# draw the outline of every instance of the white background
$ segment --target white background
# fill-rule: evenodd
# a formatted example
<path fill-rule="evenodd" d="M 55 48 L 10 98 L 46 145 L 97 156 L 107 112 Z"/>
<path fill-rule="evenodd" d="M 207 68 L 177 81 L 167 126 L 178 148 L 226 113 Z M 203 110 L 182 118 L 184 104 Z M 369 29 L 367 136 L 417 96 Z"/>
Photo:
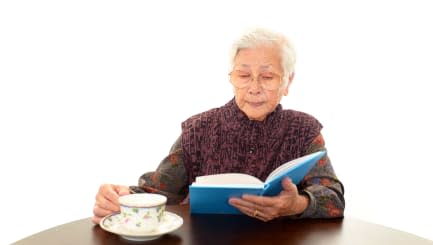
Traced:
<path fill-rule="evenodd" d="M 283 107 L 305 111 L 317 117 L 325 127 L 323 131 L 335 170 L 345 185 L 347 206 L 345 215 L 364 219 L 432 239 L 431 227 L 432 213 L 431 153 L 432 141 L 431 96 L 433 44 L 432 30 L 433 16 L 429 1 L 230 1 L 205 3 L 201 1 L 0 1 L 0 170 L 2 225 L 0 244 L 9 243 L 56 225 L 91 216 L 96 191 L 101 183 L 135 184 L 142 173 L 155 169 L 180 133 L 180 123 L 190 115 L 224 104 L 233 96 L 227 78 L 229 45 L 246 28 L 257 26 L 269 27 L 287 34 L 294 42 L 298 55 L 295 79 L 289 95 L 282 100 Z"/>

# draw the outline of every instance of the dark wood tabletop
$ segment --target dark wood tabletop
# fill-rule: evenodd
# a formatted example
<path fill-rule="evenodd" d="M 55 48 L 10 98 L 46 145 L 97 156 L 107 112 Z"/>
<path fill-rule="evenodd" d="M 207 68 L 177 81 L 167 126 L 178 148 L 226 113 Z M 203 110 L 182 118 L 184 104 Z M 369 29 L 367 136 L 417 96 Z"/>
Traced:
<path fill-rule="evenodd" d="M 247 216 L 235 215 L 198 215 L 189 213 L 189 206 L 167 206 L 167 210 L 181 216 L 184 222 L 180 228 L 157 239 L 149 241 L 136 242 L 130 241 L 104 230 L 99 226 L 92 223 L 90 218 L 81 219 L 40 232 L 13 243 L 13 245 L 57 245 L 61 244 L 84 245 L 141 244 L 186 244 L 193 245 L 226 244 L 252 245 L 259 244 L 314 245 L 358 244 L 381 245 L 389 244 L 398 245 L 433 245 L 433 242 L 411 234 L 379 225 L 348 217 L 341 219 L 312 219 L 296 220 L 280 219 L 265 223 Z"/>

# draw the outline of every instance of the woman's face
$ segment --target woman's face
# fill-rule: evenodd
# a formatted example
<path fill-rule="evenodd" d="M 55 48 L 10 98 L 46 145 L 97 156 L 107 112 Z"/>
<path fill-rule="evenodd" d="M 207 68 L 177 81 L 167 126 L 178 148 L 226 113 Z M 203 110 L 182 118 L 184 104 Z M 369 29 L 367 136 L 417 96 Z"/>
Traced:
<path fill-rule="evenodd" d="M 251 120 L 263 121 L 267 115 L 274 111 L 277 105 L 279 104 L 282 97 L 288 95 L 288 88 L 293 77 L 289 78 L 289 82 L 286 86 L 281 86 L 283 74 L 279 49 L 272 45 L 258 45 L 260 46 L 240 50 L 235 58 L 233 70 L 231 74 L 231 81 L 233 85 L 235 100 L 238 106 L 247 116 Z M 265 88 L 261 85 L 273 81 L 278 84 L 277 88 L 270 88 L 265 84 Z M 233 81 L 241 80 L 250 82 L 238 87 L 239 83 Z"/>

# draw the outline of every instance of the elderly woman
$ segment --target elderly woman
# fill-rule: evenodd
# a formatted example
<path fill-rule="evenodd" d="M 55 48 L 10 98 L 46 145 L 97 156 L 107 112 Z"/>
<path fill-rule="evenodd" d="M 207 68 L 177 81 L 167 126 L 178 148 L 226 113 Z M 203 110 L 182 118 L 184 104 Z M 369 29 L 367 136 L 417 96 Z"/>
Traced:
<path fill-rule="evenodd" d="M 126 186 L 106 184 L 100 186 L 95 202 L 93 222 L 98 223 L 102 217 L 119 210 L 118 197 L 129 193 L 142 192 L 160 193 L 168 197 L 168 204 L 188 202 L 188 187 L 197 176 L 227 172 L 238 172 L 253 175 L 263 180 L 278 166 L 295 158 L 321 150 L 325 150 L 324 140 L 321 134 L 322 126 L 319 121 L 309 114 L 293 110 L 284 110 L 280 104 L 282 97 L 287 95 L 294 76 L 295 53 L 291 44 L 283 35 L 264 29 L 256 29 L 247 33 L 234 43 L 231 56 L 232 64 L 229 75 L 235 98 L 221 107 L 212 109 L 189 118 L 182 123 L 182 133 L 172 147 L 168 156 L 161 162 L 156 171 L 143 174 L 139 179 L 138 186 Z M 315 218 L 323 218 L 342 217 L 345 205 L 343 184 L 337 179 L 328 156 L 324 155 L 297 187 L 288 177 L 281 182 L 283 190 L 279 195 L 271 197 L 244 195 L 240 198 L 230 198 L 229 203 L 245 214 L 267 222 L 278 217 Z"/>

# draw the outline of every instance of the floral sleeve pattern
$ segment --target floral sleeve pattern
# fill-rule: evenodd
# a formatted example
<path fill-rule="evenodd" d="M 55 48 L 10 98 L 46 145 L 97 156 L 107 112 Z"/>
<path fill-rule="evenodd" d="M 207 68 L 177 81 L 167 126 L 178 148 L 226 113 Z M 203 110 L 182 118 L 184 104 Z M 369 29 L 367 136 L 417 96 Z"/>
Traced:
<path fill-rule="evenodd" d="M 344 188 L 342 183 L 338 179 L 335 174 L 328 155 L 327 154 L 319 160 L 316 165 L 305 177 L 298 187 L 300 193 L 308 196 L 310 200 L 309 205 L 302 215 L 299 217 L 304 218 L 328 218 L 343 217 L 345 205 L 344 194 Z M 321 134 L 315 138 L 307 150 L 306 154 L 312 153 L 321 150 L 326 150 L 323 137 Z"/>
<path fill-rule="evenodd" d="M 143 192 L 164 194 L 167 198 L 167 204 L 176 204 L 181 202 L 187 196 L 188 188 L 187 176 L 185 166 L 184 168 L 180 136 L 171 148 L 169 155 L 162 160 L 155 172 L 149 172 L 144 174 L 140 177 L 138 186 L 130 186 L 130 191 L 133 193 L 139 193 Z"/>

